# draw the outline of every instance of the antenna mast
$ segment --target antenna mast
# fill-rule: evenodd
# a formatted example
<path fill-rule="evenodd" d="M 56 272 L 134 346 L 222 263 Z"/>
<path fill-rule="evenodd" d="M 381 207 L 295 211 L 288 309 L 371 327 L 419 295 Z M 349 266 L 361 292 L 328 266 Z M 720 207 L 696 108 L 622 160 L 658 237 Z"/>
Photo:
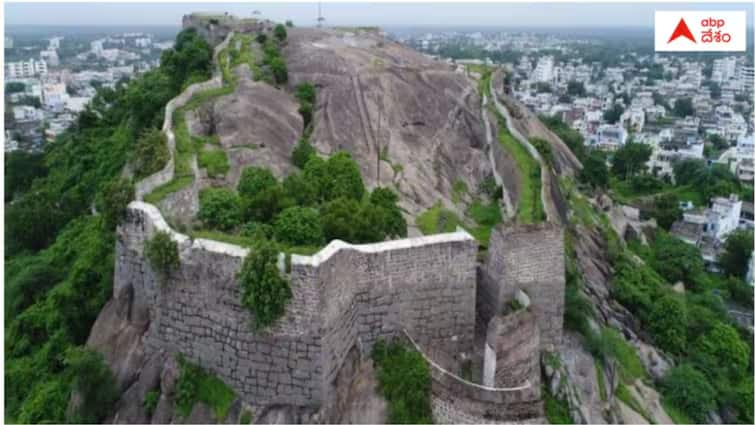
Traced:
<path fill-rule="evenodd" d="M 318 12 L 317 23 L 317 27 L 320 28 L 322 27 L 322 23 L 326 20 L 325 19 L 322 15 L 321 10 L 321 2 L 318 2 Z"/>

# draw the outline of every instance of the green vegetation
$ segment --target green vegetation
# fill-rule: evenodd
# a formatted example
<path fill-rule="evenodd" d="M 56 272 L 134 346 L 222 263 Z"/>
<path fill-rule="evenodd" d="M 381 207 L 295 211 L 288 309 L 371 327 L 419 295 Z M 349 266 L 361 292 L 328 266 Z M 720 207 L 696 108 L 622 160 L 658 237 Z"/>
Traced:
<path fill-rule="evenodd" d="M 565 401 L 557 399 L 551 394 L 546 386 L 544 386 L 541 392 L 544 399 L 544 408 L 547 421 L 551 424 L 573 424 L 574 422 L 571 416 L 568 405 Z"/>
<path fill-rule="evenodd" d="M 242 305 L 248 309 L 253 315 L 253 324 L 255 328 L 262 329 L 272 324 L 285 313 L 285 308 L 292 296 L 290 285 L 288 280 L 280 275 L 278 268 L 278 254 L 280 250 L 274 243 L 266 241 L 260 241 L 251 249 L 244 262 L 238 276 L 242 292 Z"/>
<path fill-rule="evenodd" d="M 143 401 L 143 405 L 148 417 L 151 417 L 159 402 L 160 394 L 160 390 L 152 390 L 147 392 Z"/>
<path fill-rule="evenodd" d="M 248 410 L 244 410 L 241 415 L 239 421 L 240 425 L 246 425 L 251 424 L 253 419 L 252 412 Z"/>
<path fill-rule="evenodd" d="M 695 421 L 688 417 L 684 412 L 677 408 L 666 400 L 665 398 L 661 398 L 661 405 L 663 409 L 668 415 L 672 420 L 674 424 L 695 424 Z"/>
<path fill-rule="evenodd" d="M 276 218 L 273 226 L 276 239 L 290 245 L 321 245 L 324 239 L 323 228 L 318 211 L 312 208 L 295 206 L 283 210 Z"/>
<path fill-rule="evenodd" d="M 173 241 L 169 233 L 161 231 L 157 231 L 150 240 L 145 243 L 145 255 L 150 263 L 154 270 L 164 278 L 168 276 L 172 270 L 180 264 L 177 243 Z"/>
<path fill-rule="evenodd" d="M 455 231 L 461 222 L 457 215 L 451 211 L 443 208 L 440 202 L 438 202 L 432 207 L 421 214 L 416 219 L 416 223 L 422 233 L 426 235 L 433 234 L 451 232 Z"/>
<path fill-rule="evenodd" d="M 112 88 L 101 88 L 74 124 L 53 143 L 46 145 L 44 155 L 13 154 L 6 157 L 6 201 L 5 216 L 5 391 L 5 417 L 8 422 L 38 423 L 43 422 L 64 423 L 71 392 L 80 384 L 86 392 L 91 388 L 97 389 L 91 411 L 86 407 L 78 413 L 80 421 L 100 422 L 99 412 L 109 412 L 106 381 L 92 356 L 82 354 L 74 348 L 85 344 L 93 323 L 112 292 L 115 236 L 114 225 L 121 218 L 122 207 L 131 196 L 126 184 L 119 183 L 124 167 L 132 157 L 142 135 L 153 133 L 162 126 L 164 105 L 192 78 L 210 78 L 211 49 L 208 44 L 191 29 L 178 34 L 174 50 L 164 51 L 160 66 Z M 101 215 L 91 215 L 93 204 Z M 66 353 L 74 353 L 66 361 Z"/>
<path fill-rule="evenodd" d="M 205 168 L 207 170 L 208 176 L 215 178 L 224 176 L 230 168 L 228 161 L 227 155 L 223 149 L 213 149 L 211 150 L 201 150 L 199 154 L 198 163 L 201 168 Z"/>
<path fill-rule="evenodd" d="M 134 187 L 130 180 L 119 179 L 121 180 L 113 180 L 104 186 L 103 190 L 96 198 L 96 205 L 101 212 L 103 217 L 104 223 L 107 229 L 114 230 L 124 217 L 128 204 L 134 197 Z"/>
<path fill-rule="evenodd" d="M 162 169 L 167 163 L 170 157 L 165 136 L 162 131 L 156 128 L 152 128 L 145 131 L 140 137 L 132 153 L 130 161 L 134 171 L 134 175 L 135 179 L 140 180 Z"/>
<path fill-rule="evenodd" d="M 549 167 L 553 167 L 554 161 L 553 153 L 549 142 L 541 138 L 535 137 L 529 139 L 530 144 L 537 150 L 545 162 Z"/>
<path fill-rule="evenodd" d="M 241 199 L 233 190 L 222 188 L 208 188 L 201 191 L 199 195 L 200 206 L 197 217 L 200 220 L 208 227 L 226 231 L 233 229 L 240 225 L 242 220 Z"/>
<path fill-rule="evenodd" d="M 753 240 L 753 232 L 748 230 L 737 230 L 728 236 L 724 244 L 724 249 L 719 259 L 720 264 L 727 275 L 742 278 L 746 275 L 749 261 L 752 254 Z"/>
<path fill-rule="evenodd" d="M 200 367 L 189 362 L 180 356 L 178 360 L 180 369 L 180 373 L 176 383 L 175 407 L 178 414 L 182 417 L 188 417 L 197 402 L 205 403 L 212 411 L 218 421 L 224 421 L 236 396 L 232 389 L 217 377 L 204 370 Z"/>
<path fill-rule="evenodd" d="M 506 151 L 513 156 L 517 166 L 521 180 L 521 191 L 517 209 L 517 221 L 527 224 L 538 222 L 545 220 L 545 214 L 542 203 L 541 194 L 541 174 L 540 165 L 535 158 L 533 158 L 522 144 L 521 144 L 507 131 L 504 117 L 494 110 L 498 120 L 500 130 L 499 133 L 499 141 Z"/>
<path fill-rule="evenodd" d="M 599 362 L 595 362 L 596 378 L 598 383 L 600 399 L 604 402 L 607 401 L 607 392 L 605 386 L 605 378 L 602 364 Z"/>
<path fill-rule="evenodd" d="M 683 364 L 673 368 L 664 378 L 661 384 L 664 396 L 664 400 L 670 405 L 679 409 L 696 423 L 703 423 L 707 422 L 707 415 L 715 406 L 716 395 L 715 390 L 710 384 L 704 375 L 693 367 L 687 364 Z"/>
<path fill-rule="evenodd" d="M 376 366 L 380 391 L 388 402 L 389 418 L 389 423 L 400 424 L 427 424 L 432 423 L 432 415 L 430 401 L 431 377 L 429 368 L 421 354 L 397 342 L 386 343 L 379 339 L 374 345 L 372 353 L 372 358 Z"/>
<path fill-rule="evenodd" d="M 456 179 L 452 185 L 452 197 L 455 204 L 461 202 L 461 197 L 467 194 L 468 190 L 466 183 L 460 179 Z"/>
<path fill-rule="evenodd" d="M 616 389 L 615 396 L 625 404 L 638 413 L 650 423 L 654 423 L 653 419 L 649 413 L 643 407 L 637 399 L 633 396 L 629 390 L 623 383 L 619 383 Z"/>

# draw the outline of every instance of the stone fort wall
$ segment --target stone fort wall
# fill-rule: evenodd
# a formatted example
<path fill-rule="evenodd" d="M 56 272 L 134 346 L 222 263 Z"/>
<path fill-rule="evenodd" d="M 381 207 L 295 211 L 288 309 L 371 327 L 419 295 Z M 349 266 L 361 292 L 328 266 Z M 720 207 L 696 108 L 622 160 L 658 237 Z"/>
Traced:
<path fill-rule="evenodd" d="M 248 250 L 238 246 L 202 239 L 191 239 L 170 229 L 156 207 L 142 202 L 132 202 L 127 211 L 127 218 L 118 230 L 115 286 L 131 283 L 138 305 L 148 306 L 150 323 L 145 342 L 148 349 L 180 353 L 216 374 L 235 389 L 246 401 L 256 404 L 326 405 L 333 402 L 335 377 L 352 347 L 367 353 L 377 338 L 394 336 L 404 329 L 425 345 L 445 348 L 450 356 L 471 351 L 475 314 L 475 270 L 476 242 L 466 231 L 366 245 L 350 245 L 336 240 L 312 257 L 292 255 L 289 275 L 293 296 L 284 316 L 273 327 L 260 331 L 253 330 L 251 314 L 239 304 L 241 297 L 236 275 Z M 144 244 L 158 230 L 169 232 L 179 246 L 181 266 L 166 278 L 159 280 L 143 255 Z"/>
<path fill-rule="evenodd" d="M 565 284 L 565 268 L 563 230 L 560 226 L 548 222 L 530 225 L 498 226 L 491 235 L 486 263 L 480 270 L 477 298 L 480 318 L 486 323 L 495 315 L 501 314 L 504 305 L 512 300 L 517 289 L 521 289 L 529 296 L 539 329 L 541 345 L 545 350 L 554 350 L 561 344 L 563 331 L 564 298 Z"/>

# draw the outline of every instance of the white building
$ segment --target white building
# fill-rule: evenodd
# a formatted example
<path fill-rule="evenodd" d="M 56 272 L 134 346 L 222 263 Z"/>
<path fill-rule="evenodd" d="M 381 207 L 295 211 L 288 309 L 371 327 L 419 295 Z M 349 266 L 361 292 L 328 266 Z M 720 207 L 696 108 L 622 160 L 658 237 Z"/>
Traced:
<path fill-rule="evenodd" d="M 728 57 L 714 60 L 711 78 L 713 81 L 720 84 L 730 79 L 735 77 L 736 70 L 737 64 L 736 57 Z"/>
<path fill-rule="evenodd" d="M 536 67 L 534 71 L 532 76 L 532 80 L 539 82 L 551 83 L 554 79 L 554 64 L 553 57 L 547 56 L 539 59 Z"/>
<path fill-rule="evenodd" d="M 27 78 L 39 75 L 43 75 L 47 74 L 47 63 L 44 61 L 38 61 L 31 59 L 27 61 L 11 62 L 6 63 L 5 68 L 5 75 L 7 79 L 23 78 Z"/>
<path fill-rule="evenodd" d="M 12 37 L 6 36 L 4 38 L 4 48 L 8 49 L 12 49 L 14 46 L 14 41 Z"/>
<path fill-rule="evenodd" d="M 626 143 L 628 136 L 627 131 L 620 125 L 602 124 L 604 125 L 599 126 L 597 131 L 592 140 L 592 144 L 596 147 L 603 150 L 613 151 L 624 145 Z"/>
<path fill-rule="evenodd" d="M 68 95 L 66 89 L 66 85 L 63 83 L 47 83 L 43 85 L 42 92 L 42 103 L 46 109 L 62 111 L 68 99 Z"/>
<path fill-rule="evenodd" d="M 742 203 L 736 194 L 731 194 L 728 198 L 718 197 L 712 199 L 710 208 L 706 210 L 706 223 L 705 232 L 712 237 L 719 241 L 724 240 L 728 234 L 737 229 L 739 225 Z"/>
<path fill-rule="evenodd" d="M 40 51 L 40 58 L 50 66 L 55 67 L 59 65 L 59 58 L 56 50 L 52 49 L 48 49 L 46 50 Z"/>

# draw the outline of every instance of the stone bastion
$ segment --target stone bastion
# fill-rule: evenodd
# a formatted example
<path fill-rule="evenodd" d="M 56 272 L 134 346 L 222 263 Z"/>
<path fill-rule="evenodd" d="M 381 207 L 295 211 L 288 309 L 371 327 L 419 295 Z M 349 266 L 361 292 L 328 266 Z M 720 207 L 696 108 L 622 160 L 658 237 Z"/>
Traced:
<path fill-rule="evenodd" d="M 180 354 L 218 375 L 247 402 L 254 405 L 281 404 L 331 409 L 341 403 L 335 386 L 344 384 L 338 372 L 352 353 L 365 358 L 378 338 L 409 338 L 430 363 L 433 380 L 432 411 L 437 422 L 498 422 L 542 417 L 538 360 L 544 346 L 538 342 L 539 328 L 548 330 L 543 337 L 552 347 L 560 338 L 543 309 L 535 307 L 542 297 L 557 297 L 547 303 L 563 305 L 563 269 L 543 285 L 561 288 L 536 291 L 520 279 L 507 286 L 495 281 L 496 262 L 481 272 L 477 263 L 477 242 L 465 231 L 361 245 L 333 241 L 314 256 L 291 255 L 288 271 L 281 253 L 280 269 L 290 280 L 293 296 L 283 317 L 266 330 L 254 330 L 252 314 L 240 304 L 241 293 L 236 276 L 249 250 L 240 246 L 204 239 L 192 239 L 171 229 L 155 206 L 136 200 L 129 205 L 124 222 L 117 228 L 115 289 L 131 286 L 136 305 L 143 306 L 150 321 L 144 340 L 148 351 L 159 350 Z M 487 342 L 498 350 L 497 364 L 505 377 L 486 387 L 459 377 L 461 365 L 481 349 L 475 339 L 475 328 L 486 309 L 478 307 L 481 285 L 496 295 L 496 304 L 506 303 L 512 294 L 508 287 L 522 282 L 535 303 L 521 314 L 491 318 L 505 321 L 495 329 L 511 329 L 497 334 L 498 342 Z M 168 232 L 179 248 L 180 266 L 168 276 L 159 278 L 144 255 L 144 244 L 158 231 Z M 518 235 L 511 243 L 543 241 L 543 234 L 560 235 L 561 230 L 548 225 Z M 506 237 L 500 227 L 491 239 L 490 257 L 506 256 L 506 250 L 497 252 Z M 539 260 L 518 257 L 522 250 L 515 247 L 515 256 L 524 262 Z M 538 255 L 556 254 L 556 246 L 545 250 Z M 484 285 L 477 277 L 484 273 Z M 510 319 L 514 325 L 504 325 Z"/>

